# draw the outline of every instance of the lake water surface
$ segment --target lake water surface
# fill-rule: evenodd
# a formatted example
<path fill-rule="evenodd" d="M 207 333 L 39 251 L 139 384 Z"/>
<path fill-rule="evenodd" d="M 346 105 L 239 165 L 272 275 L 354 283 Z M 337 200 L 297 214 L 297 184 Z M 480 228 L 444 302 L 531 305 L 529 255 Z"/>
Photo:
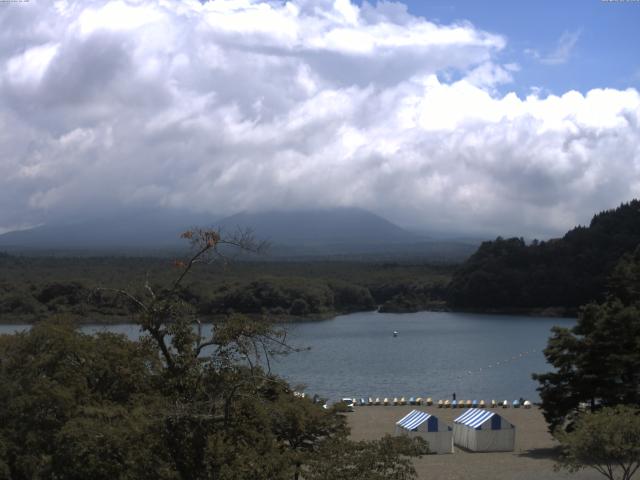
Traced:
<path fill-rule="evenodd" d="M 550 367 L 546 362 L 542 353 L 553 325 L 569 327 L 576 323 L 571 319 L 433 312 L 422 312 L 410 314 L 385 314 L 372 311 L 340 316 L 330 320 L 285 325 L 289 332 L 289 340 L 292 345 L 311 349 L 279 358 L 271 368 L 293 384 L 305 384 L 307 392 L 331 399 L 343 397 L 361 397 L 430 396 L 434 398 L 450 398 L 455 391 L 458 399 L 514 399 L 522 397 L 538 401 L 537 384 L 531 378 L 531 373 L 548 371 Z M 91 332 L 107 329 L 135 338 L 140 334 L 137 325 L 85 326 L 84 331 Z M 0 325 L 0 333 L 9 333 L 26 327 L 19 325 Z M 397 337 L 392 336 L 395 329 L 399 332 Z"/>

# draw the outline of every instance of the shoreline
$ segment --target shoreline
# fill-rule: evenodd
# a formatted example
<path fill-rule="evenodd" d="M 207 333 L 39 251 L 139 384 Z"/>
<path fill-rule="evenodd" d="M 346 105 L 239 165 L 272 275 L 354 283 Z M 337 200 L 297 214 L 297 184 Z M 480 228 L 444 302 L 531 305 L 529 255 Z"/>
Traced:
<path fill-rule="evenodd" d="M 454 308 L 450 308 L 445 311 L 456 313 L 470 313 L 477 314 L 500 315 L 511 315 L 537 317 L 554 318 L 577 318 L 580 309 L 576 309 L 564 307 L 538 307 L 536 308 L 494 308 L 476 309 Z"/>
<path fill-rule="evenodd" d="M 34 325 L 44 320 L 59 316 L 70 320 L 81 326 L 97 325 L 102 326 L 134 324 L 138 323 L 134 316 L 115 316 L 97 315 L 89 317 L 65 313 L 48 315 L 40 319 L 19 316 L 13 317 L 6 315 L 0 318 L 0 325 Z M 374 310 L 364 310 L 360 311 L 336 312 L 330 312 L 312 315 L 305 317 L 281 316 L 274 316 L 267 319 L 273 323 L 290 324 L 312 322 L 319 322 L 332 319 L 336 317 L 353 313 L 370 312 Z M 223 319 L 228 316 L 217 313 L 216 315 L 204 315 L 199 318 L 206 322 L 211 322 Z M 260 314 L 249 314 L 237 313 L 253 320 L 258 321 L 264 319 L 264 316 Z"/>
<path fill-rule="evenodd" d="M 290 324 L 314 322 L 320 322 L 333 319 L 337 317 L 356 313 L 375 312 L 397 315 L 412 313 L 431 312 L 464 313 L 479 315 L 508 315 L 532 317 L 557 318 L 577 318 L 578 311 L 562 307 L 530 309 L 458 309 L 446 307 L 428 308 L 417 310 L 393 311 L 381 310 L 380 306 L 376 309 L 337 311 L 325 312 L 299 317 L 288 315 L 266 316 L 273 323 Z M 42 319 L 38 319 L 22 316 L 3 315 L 0 319 L 0 325 L 33 325 L 47 318 L 52 318 L 57 315 L 68 318 L 81 326 L 90 325 L 120 325 L 137 323 L 134 316 L 117 316 L 97 315 L 89 319 L 85 316 L 63 313 L 65 314 L 53 314 L 46 316 Z M 225 318 L 223 314 L 205 315 L 200 318 L 206 321 L 213 321 Z M 253 320 L 261 320 L 266 317 L 261 314 L 236 312 Z"/>

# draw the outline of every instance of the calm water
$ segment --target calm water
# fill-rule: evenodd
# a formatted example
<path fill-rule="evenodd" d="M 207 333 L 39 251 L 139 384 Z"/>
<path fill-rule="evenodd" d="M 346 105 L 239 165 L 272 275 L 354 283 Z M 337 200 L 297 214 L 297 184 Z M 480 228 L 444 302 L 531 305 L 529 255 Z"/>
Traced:
<path fill-rule="evenodd" d="M 550 369 L 542 353 L 553 325 L 572 326 L 576 321 L 567 319 L 429 312 L 410 314 L 387 314 L 366 312 L 343 316 L 325 322 L 293 325 L 290 329 L 291 340 L 296 344 L 310 346 L 311 350 L 281 359 L 274 368 L 292 383 L 305 383 L 308 391 L 332 398 L 344 396 L 360 397 L 425 396 L 449 398 L 454 391 L 459 399 L 513 399 L 521 397 L 537 400 L 536 383 L 531 378 L 532 372 L 543 372 Z M 394 338 L 392 331 L 397 330 L 400 334 Z"/>
<path fill-rule="evenodd" d="M 310 347 L 310 350 L 282 357 L 272 364 L 272 369 L 294 384 L 305 384 L 307 392 L 332 399 L 344 396 L 359 397 L 430 396 L 436 398 L 449 398 L 454 391 L 459 399 L 513 399 L 521 397 L 537 400 L 536 384 L 531 378 L 532 373 L 550 370 L 542 354 L 552 325 L 572 326 L 576 321 L 569 319 L 428 312 L 409 314 L 387 314 L 367 312 L 342 316 L 326 321 L 287 325 L 290 342 L 295 346 Z M 135 338 L 140 334 L 136 325 L 116 325 L 107 329 Z M 1 325 L 0 334 L 26 328 L 19 325 Z M 93 332 L 107 328 L 100 326 L 89 326 L 84 331 Z M 393 338 L 393 330 L 400 332 Z"/>

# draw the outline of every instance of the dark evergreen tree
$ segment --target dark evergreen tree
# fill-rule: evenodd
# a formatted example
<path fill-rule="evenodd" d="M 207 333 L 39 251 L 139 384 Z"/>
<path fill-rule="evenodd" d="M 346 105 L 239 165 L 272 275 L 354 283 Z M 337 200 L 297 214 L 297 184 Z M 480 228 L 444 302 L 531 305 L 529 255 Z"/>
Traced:
<path fill-rule="evenodd" d="M 601 304 L 591 303 L 582 310 L 577 325 L 570 329 L 555 327 L 545 352 L 548 362 L 557 369 L 553 372 L 533 375 L 540 383 L 539 390 L 545 417 L 552 430 L 571 422 L 576 414 L 587 408 L 595 410 L 603 406 L 612 406 L 621 404 L 640 405 L 640 295 L 640 246 L 634 253 L 624 256 L 616 267 L 610 281 L 610 296 Z"/>

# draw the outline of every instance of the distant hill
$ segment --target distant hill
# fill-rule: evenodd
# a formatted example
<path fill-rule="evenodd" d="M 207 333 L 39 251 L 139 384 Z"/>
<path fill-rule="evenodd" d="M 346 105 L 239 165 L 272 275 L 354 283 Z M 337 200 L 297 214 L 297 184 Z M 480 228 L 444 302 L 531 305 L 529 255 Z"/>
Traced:
<path fill-rule="evenodd" d="M 311 246 L 337 244 L 354 244 L 369 245 L 395 243 L 408 243 L 422 240 L 420 236 L 409 232 L 381 217 L 365 210 L 352 208 L 335 208 L 331 209 L 284 211 L 274 211 L 254 213 L 243 212 L 220 220 L 217 224 L 225 231 L 241 228 L 251 228 L 257 237 L 279 245 Z"/>
<path fill-rule="evenodd" d="M 251 228 L 257 238 L 271 242 L 269 253 L 272 258 L 303 260 L 318 258 L 339 260 L 343 259 L 367 261 L 420 259 L 432 261 L 453 262 L 464 260 L 475 250 L 479 242 L 438 239 L 432 239 L 425 235 L 408 231 L 373 213 L 362 209 L 352 208 L 334 208 L 328 209 L 259 212 L 255 213 L 244 212 L 222 219 L 217 225 L 224 231 L 230 232 L 238 229 Z"/>
<path fill-rule="evenodd" d="M 104 218 L 61 225 L 45 225 L 28 230 L 11 232 L 0 236 L 0 249 L 9 251 L 62 253 L 69 255 L 100 253 L 124 253 L 138 255 L 167 252 L 185 248 L 185 242 L 179 238 L 180 233 L 193 226 L 220 228 L 224 234 L 232 234 L 239 229 L 251 229 L 258 240 L 267 240 L 271 245 L 268 253 L 271 258 L 304 260 L 310 258 L 363 260 L 406 259 L 420 258 L 447 262 L 464 260 L 475 250 L 478 244 L 471 241 L 450 241 L 440 238 L 436 240 L 406 230 L 379 216 L 365 210 L 352 208 L 259 212 L 255 213 L 243 212 L 218 220 L 208 216 L 173 211 L 135 212 L 119 217 Z"/>
<path fill-rule="evenodd" d="M 588 227 L 579 226 L 566 233 L 564 237 L 543 242 L 535 241 L 527 245 L 522 238 L 498 239 L 482 243 L 478 249 L 454 274 L 447 291 L 448 303 L 455 308 L 490 310 L 523 310 L 559 307 L 567 313 L 575 313 L 578 307 L 592 301 L 602 301 L 607 291 L 607 281 L 614 267 L 623 255 L 633 251 L 640 243 L 640 200 L 634 200 L 615 209 L 601 212 L 593 217 Z"/>
<path fill-rule="evenodd" d="M 45 225 L 26 230 L 10 232 L 0 235 L 0 249 L 17 250 L 35 250 L 96 251 L 130 249 L 137 251 L 148 249 L 163 249 L 180 248 L 184 246 L 184 241 L 179 238 L 180 234 L 190 227 L 196 225 L 212 225 L 216 219 L 209 216 L 175 211 L 155 211 L 153 212 L 135 212 L 122 216 L 101 218 L 87 221 L 61 224 Z"/>

